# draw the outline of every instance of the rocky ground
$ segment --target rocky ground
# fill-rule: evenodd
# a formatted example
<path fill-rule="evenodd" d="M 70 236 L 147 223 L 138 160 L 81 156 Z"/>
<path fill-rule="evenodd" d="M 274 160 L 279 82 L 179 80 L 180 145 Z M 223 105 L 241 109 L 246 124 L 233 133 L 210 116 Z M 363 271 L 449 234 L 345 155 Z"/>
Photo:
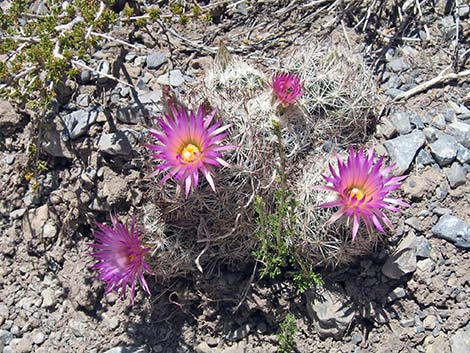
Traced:
<path fill-rule="evenodd" d="M 61 92 L 59 113 L 44 126 L 41 150 L 48 167 L 39 175 L 39 189 L 32 189 L 24 177 L 32 124 L 27 114 L 5 100 L 0 101 L 0 280 L 0 349 L 4 352 L 134 352 L 262 353 L 278 351 L 279 324 L 288 312 L 294 313 L 298 329 L 295 335 L 296 352 L 378 353 L 385 352 L 466 353 L 470 350 L 470 201 L 470 115 L 469 76 L 445 79 L 429 87 L 421 86 L 439 75 L 469 70 L 470 6 L 451 1 L 436 1 L 423 9 L 424 15 L 406 15 L 405 4 L 400 4 L 405 20 L 378 14 L 371 15 L 364 9 L 334 7 L 334 1 L 240 2 L 222 7 L 213 24 L 190 23 L 185 27 L 176 25 L 166 37 L 155 25 L 155 33 L 142 31 L 133 33 L 131 44 L 139 49 L 105 44 L 89 64 L 97 71 L 85 70 Z M 353 266 L 333 270 L 319 269 L 326 285 L 317 291 L 299 295 L 289 281 L 251 281 L 253 263 L 237 271 L 226 269 L 179 279 L 170 284 L 151 283 L 152 298 L 139 294 L 134 307 L 113 293 L 104 296 L 104 286 L 90 269 L 93 262 L 88 254 L 94 220 L 105 220 L 108 210 L 124 211 L 139 206 L 151 187 L 143 178 L 149 170 L 144 144 L 151 115 L 159 113 L 163 84 L 168 84 L 179 94 L 196 95 L 216 51 L 218 40 L 224 40 L 231 51 L 268 72 L 280 59 L 313 37 L 341 35 L 334 40 L 359 42 L 363 55 L 374 70 L 380 93 L 378 123 L 370 138 L 377 151 L 396 164 L 396 174 L 409 173 L 400 194 L 412 205 L 397 221 L 396 230 L 373 255 L 358 259 Z M 113 75 L 129 83 L 117 82 L 99 74 Z M 117 37 L 128 29 L 122 26 L 111 33 Z M 389 3 L 390 14 L 399 9 Z M 406 94 L 417 88 L 416 94 Z"/>

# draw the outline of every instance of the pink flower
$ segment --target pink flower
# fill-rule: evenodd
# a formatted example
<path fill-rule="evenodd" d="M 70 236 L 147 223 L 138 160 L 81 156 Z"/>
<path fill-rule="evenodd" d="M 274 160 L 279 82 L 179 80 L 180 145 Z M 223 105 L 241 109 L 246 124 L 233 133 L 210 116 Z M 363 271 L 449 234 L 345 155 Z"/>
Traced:
<path fill-rule="evenodd" d="M 136 279 L 138 280 L 145 291 L 150 294 L 148 286 L 143 274 L 145 272 L 151 273 L 148 265 L 144 260 L 145 255 L 151 249 L 141 247 L 138 233 L 135 226 L 135 219 L 132 219 L 130 229 L 120 221 L 118 217 L 111 215 L 112 227 L 96 222 L 99 230 L 95 232 L 96 243 L 89 245 L 96 251 L 91 254 L 98 262 L 93 268 L 99 271 L 99 279 L 103 280 L 107 283 L 106 294 L 112 291 L 121 289 L 121 297 L 124 298 L 127 286 L 130 285 L 131 302 L 134 303 Z"/>
<path fill-rule="evenodd" d="M 293 74 L 285 73 L 280 74 L 276 74 L 273 79 L 272 86 L 275 93 L 278 99 L 284 107 L 285 106 L 295 103 L 299 97 L 303 96 L 303 85 L 300 81 L 299 77 Z"/>
<path fill-rule="evenodd" d="M 222 126 L 220 122 L 213 122 L 215 111 L 205 117 L 201 105 L 198 109 L 196 115 L 193 110 L 188 111 L 184 108 L 177 109 L 172 105 L 172 115 L 165 115 L 165 119 L 157 118 L 162 132 L 151 129 L 150 133 L 158 140 L 159 144 L 146 146 L 156 152 L 151 157 L 163 161 L 156 169 L 156 173 L 167 172 L 161 180 L 162 183 L 173 177 L 177 182 L 178 191 L 184 185 L 187 197 L 191 190 L 197 188 L 199 181 L 199 171 L 204 175 L 211 187 L 215 192 L 215 186 L 212 176 L 212 167 L 224 166 L 229 167 L 228 163 L 221 158 L 223 151 L 235 149 L 236 146 L 229 145 L 225 146 L 221 145 L 222 140 L 229 134 L 225 132 L 230 126 Z"/>
<path fill-rule="evenodd" d="M 320 205 L 321 208 L 339 207 L 338 211 L 328 220 L 327 224 L 331 224 L 344 215 L 353 221 L 353 241 L 357 234 L 361 219 L 365 224 L 370 233 L 371 229 L 373 224 L 380 232 L 384 232 L 381 221 L 389 228 L 392 229 L 392 225 L 390 221 L 383 211 L 386 209 L 396 212 L 400 212 L 396 205 L 409 207 L 408 204 L 400 200 L 388 197 L 390 192 L 399 188 L 402 180 L 407 176 L 392 177 L 388 175 L 394 166 L 394 164 L 382 170 L 383 156 L 374 164 L 375 154 L 372 147 L 366 155 L 362 149 L 357 153 L 350 147 L 349 155 L 346 165 L 337 155 L 338 165 L 338 173 L 334 170 L 332 166 L 329 167 L 332 177 L 323 176 L 326 181 L 333 185 L 317 187 L 320 189 L 336 192 L 338 196 L 337 200 Z"/>

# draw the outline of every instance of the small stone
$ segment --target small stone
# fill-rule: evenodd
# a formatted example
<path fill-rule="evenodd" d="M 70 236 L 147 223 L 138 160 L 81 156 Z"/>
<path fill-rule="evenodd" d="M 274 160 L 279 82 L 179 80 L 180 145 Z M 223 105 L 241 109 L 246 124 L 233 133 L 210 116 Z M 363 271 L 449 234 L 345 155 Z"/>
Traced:
<path fill-rule="evenodd" d="M 46 204 L 42 206 L 35 209 L 29 209 L 24 215 L 22 221 L 22 230 L 24 235 L 26 239 L 30 240 L 35 239 L 42 237 L 47 238 L 54 238 L 57 234 L 57 228 L 55 222 L 57 217 L 49 210 L 49 206 Z"/>
<path fill-rule="evenodd" d="M 397 134 L 397 130 L 396 128 L 389 119 L 383 119 L 379 125 L 378 124 L 377 130 L 381 135 L 387 139 L 389 139 L 393 137 Z"/>
<path fill-rule="evenodd" d="M 8 306 L 2 303 L 0 303 L 0 321 L 4 321 L 8 319 L 9 315 L 9 310 Z"/>
<path fill-rule="evenodd" d="M 337 293 L 333 294 L 325 290 L 321 295 L 313 295 L 309 292 L 307 292 L 307 312 L 313 323 L 316 330 L 321 337 L 328 337 L 341 338 L 349 327 L 352 320 L 355 314 L 344 298 L 340 297 Z"/>
<path fill-rule="evenodd" d="M 220 353 L 220 352 L 217 348 L 213 348 L 209 346 L 206 342 L 202 342 L 195 347 L 195 352 L 198 353 Z"/>
<path fill-rule="evenodd" d="M 356 345 L 360 344 L 362 342 L 363 338 L 363 336 L 359 333 L 355 334 L 351 337 L 351 342 Z"/>
<path fill-rule="evenodd" d="M 4 160 L 7 165 L 11 165 L 13 164 L 15 160 L 15 156 L 10 154 L 6 156 Z"/>
<path fill-rule="evenodd" d="M 446 127 L 446 121 L 444 116 L 440 114 L 437 115 L 433 117 L 431 124 L 432 126 L 440 130 L 444 130 Z"/>
<path fill-rule="evenodd" d="M 249 334 L 251 330 L 251 326 L 249 324 L 245 324 L 227 335 L 227 339 L 231 341 L 239 341 L 246 337 Z"/>
<path fill-rule="evenodd" d="M 110 63 L 106 60 L 102 60 L 99 64 L 97 69 L 98 75 L 98 81 L 101 82 L 106 82 L 108 79 L 108 77 L 104 75 L 110 75 L 111 71 L 111 67 Z"/>
<path fill-rule="evenodd" d="M 43 297 L 42 307 L 54 307 L 57 303 L 57 299 L 54 290 L 50 288 L 45 288 L 41 293 L 42 299 Z"/>
<path fill-rule="evenodd" d="M 431 156 L 426 150 L 423 149 L 419 151 L 417 156 L 416 158 L 416 162 L 424 166 L 432 164 L 434 161 Z"/>
<path fill-rule="evenodd" d="M 131 347 L 119 346 L 110 349 L 102 353 L 148 353 L 148 349 L 145 347 Z"/>
<path fill-rule="evenodd" d="M 81 71 L 80 75 L 80 79 L 83 83 L 87 83 L 87 82 L 91 81 L 92 77 L 92 71 L 88 70 L 89 69 L 85 69 Z"/>
<path fill-rule="evenodd" d="M 403 57 L 396 57 L 389 61 L 387 65 L 393 72 L 399 72 L 407 70 L 409 67 L 409 66 L 405 61 Z"/>
<path fill-rule="evenodd" d="M 161 85 L 170 85 L 174 87 L 177 87 L 183 84 L 185 80 L 181 71 L 177 69 L 175 70 L 171 70 L 169 73 L 162 75 L 157 78 L 157 82 Z"/>
<path fill-rule="evenodd" d="M 16 353 L 29 353 L 32 351 L 32 347 L 33 343 L 29 336 L 30 335 L 25 335 L 23 338 L 19 339 L 14 339 L 10 342 L 10 346 L 13 350 Z"/>
<path fill-rule="evenodd" d="M 409 168 L 418 150 L 424 145 L 425 141 L 425 137 L 422 131 L 416 131 L 412 133 L 407 135 L 403 135 L 391 140 L 386 141 L 384 145 L 391 159 L 392 163 L 396 164 L 394 171 L 395 175 L 400 175 L 406 172 Z"/>
<path fill-rule="evenodd" d="M 267 332 L 267 327 L 265 322 L 261 322 L 257 324 L 257 332 L 263 334 Z"/>
<path fill-rule="evenodd" d="M 87 94 L 81 94 L 77 97 L 76 102 L 76 104 L 81 107 L 87 107 L 90 105 L 91 101 L 91 99 L 89 95 Z"/>
<path fill-rule="evenodd" d="M 162 65 L 168 61 L 167 57 L 161 52 L 153 52 L 155 53 L 151 53 L 147 56 L 146 61 L 147 68 L 152 69 L 157 69 L 161 67 Z"/>
<path fill-rule="evenodd" d="M 127 62 L 131 62 L 137 57 L 137 53 L 132 51 L 133 52 L 128 52 L 125 56 L 125 61 Z"/>
<path fill-rule="evenodd" d="M 382 273 L 386 276 L 392 279 L 398 279 L 407 274 L 416 271 L 416 237 L 413 233 L 409 233 L 401 242 L 394 253 L 390 256 L 388 258 L 382 268 Z"/>
<path fill-rule="evenodd" d="M 432 232 L 434 236 L 444 239 L 451 242 L 456 246 L 466 249 L 470 249 L 470 223 L 464 221 L 454 216 L 449 215 L 445 215 L 440 218 L 438 223 L 432 228 Z"/>
<path fill-rule="evenodd" d="M 418 236 L 420 237 L 417 237 L 415 242 L 416 248 L 416 253 L 417 257 L 424 258 L 428 258 L 430 255 L 432 249 L 431 245 L 428 240 L 424 237 L 422 236 Z"/>
<path fill-rule="evenodd" d="M 460 4 L 458 8 L 458 15 L 460 18 L 464 18 L 468 16 L 470 12 L 470 5 L 468 4 Z"/>
<path fill-rule="evenodd" d="M 424 319 L 423 323 L 423 327 L 427 330 L 432 330 L 435 328 L 438 323 L 437 317 L 433 315 L 429 315 Z"/>
<path fill-rule="evenodd" d="M 73 320 L 69 320 L 68 325 L 72 332 L 76 337 L 84 337 L 85 333 L 86 334 L 87 329 L 87 325 L 85 322 L 79 321 L 81 320 L 71 319 Z"/>
<path fill-rule="evenodd" d="M 0 347 L 9 345 L 13 338 L 13 334 L 11 332 L 1 329 L 0 330 Z"/>
<path fill-rule="evenodd" d="M 457 153 L 457 159 L 460 163 L 465 164 L 469 164 L 470 162 L 470 150 L 461 146 L 459 146 Z"/>
<path fill-rule="evenodd" d="M 457 30 L 457 26 L 452 15 L 447 16 L 443 17 L 440 20 L 440 29 L 443 36 L 443 41 L 448 41 L 455 37 Z"/>
<path fill-rule="evenodd" d="M 384 93 L 388 96 L 392 98 L 395 98 L 401 94 L 405 92 L 404 91 L 400 89 L 394 88 L 389 88 L 391 89 L 387 89 Z"/>
<path fill-rule="evenodd" d="M 432 143 L 436 141 L 438 138 L 438 132 L 435 128 L 431 127 L 427 127 L 423 129 L 423 132 L 428 143 Z"/>
<path fill-rule="evenodd" d="M 45 340 L 46 338 L 43 332 L 39 331 L 38 331 L 33 334 L 33 342 L 38 345 L 42 344 Z"/>
<path fill-rule="evenodd" d="M 106 321 L 107 326 L 112 330 L 116 329 L 119 325 L 120 324 L 120 320 L 119 320 L 118 316 L 113 316 L 109 318 Z"/>
<path fill-rule="evenodd" d="M 415 322 L 414 318 L 407 318 L 409 319 L 404 319 L 400 320 L 400 325 L 403 327 L 413 327 L 415 323 Z"/>
<path fill-rule="evenodd" d="M 451 167 L 446 172 L 447 177 L 451 188 L 454 189 L 466 183 L 466 174 L 464 170 L 458 163 L 454 162 Z"/>
<path fill-rule="evenodd" d="M 468 349 L 470 346 L 470 323 L 463 328 L 462 328 L 455 332 L 455 334 L 451 336 L 449 340 L 451 347 L 451 349 L 452 353 L 468 353 Z"/>
<path fill-rule="evenodd" d="M 441 335 L 439 335 L 434 341 L 432 344 L 427 347 L 425 353 L 451 353 L 449 344 L 446 337 Z"/>
<path fill-rule="evenodd" d="M 66 115 L 62 118 L 65 125 L 65 130 L 66 134 L 68 134 L 64 136 L 71 139 L 77 138 L 85 134 L 88 130 L 89 126 L 95 123 L 98 115 L 99 110 L 96 108 L 91 108 L 83 110 L 79 110 Z"/>
<path fill-rule="evenodd" d="M 405 224 L 409 225 L 409 226 L 418 231 L 422 231 L 423 229 L 420 223 L 420 220 L 416 217 L 412 217 L 405 220 Z"/>
<path fill-rule="evenodd" d="M 425 127 L 424 123 L 420 115 L 416 114 L 417 113 L 412 113 L 410 117 L 410 121 L 411 125 L 418 129 L 424 129 Z"/>
<path fill-rule="evenodd" d="M 21 122 L 22 118 L 16 111 L 9 101 L 0 98 L 0 131 L 5 132 L 6 128 L 7 129 L 15 130 Z"/>
<path fill-rule="evenodd" d="M 438 164 L 442 167 L 451 164 L 457 155 L 457 143 L 454 138 L 448 135 L 443 134 L 434 142 L 430 144 L 431 153 Z"/>
<path fill-rule="evenodd" d="M 455 110 L 454 110 L 451 108 L 445 108 L 441 113 L 441 114 L 444 118 L 446 122 L 451 123 L 455 122 L 457 119 Z"/>
<path fill-rule="evenodd" d="M 105 134 L 107 133 L 103 133 L 98 143 L 98 150 L 105 153 L 112 155 L 126 156 L 132 153 L 132 148 L 126 135 L 124 132 L 118 131 L 120 132 Z"/>
<path fill-rule="evenodd" d="M 404 111 L 400 111 L 402 112 L 397 112 L 390 116 L 390 120 L 400 135 L 404 135 L 410 133 L 412 129 L 411 128 L 409 113 Z"/>
<path fill-rule="evenodd" d="M 459 121 L 455 121 L 448 126 L 446 132 L 450 135 L 454 137 L 461 144 L 466 148 L 470 148 L 470 125 Z"/>
<path fill-rule="evenodd" d="M 386 297 L 387 302 L 392 302 L 398 299 L 403 298 L 406 294 L 406 293 L 403 287 L 397 287 Z"/>
<path fill-rule="evenodd" d="M 433 209 L 433 213 L 439 216 L 447 215 L 451 215 L 452 214 L 452 210 L 448 208 L 437 207 Z"/>

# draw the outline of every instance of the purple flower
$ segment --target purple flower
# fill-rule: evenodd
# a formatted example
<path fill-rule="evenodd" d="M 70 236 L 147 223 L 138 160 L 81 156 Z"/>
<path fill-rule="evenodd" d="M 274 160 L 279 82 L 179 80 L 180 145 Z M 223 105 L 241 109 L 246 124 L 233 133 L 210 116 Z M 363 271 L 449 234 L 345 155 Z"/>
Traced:
<path fill-rule="evenodd" d="M 192 189 L 197 188 L 199 181 L 199 171 L 204 175 L 211 187 L 215 192 L 215 186 L 212 175 L 213 168 L 221 165 L 228 167 L 228 163 L 221 158 L 223 151 L 233 150 L 237 146 L 227 145 L 221 145 L 222 141 L 228 134 L 227 130 L 229 126 L 222 126 L 221 122 L 213 122 L 215 111 L 206 116 L 200 106 L 196 113 L 190 109 L 189 113 L 183 106 L 178 109 L 171 105 L 172 115 L 165 115 L 165 119 L 157 117 L 162 133 L 151 128 L 150 133 L 158 140 L 159 144 L 146 146 L 155 152 L 152 157 L 162 162 L 156 168 L 157 173 L 167 172 L 161 180 L 162 183 L 173 177 L 177 182 L 178 191 L 184 185 L 187 197 Z"/>
<path fill-rule="evenodd" d="M 97 242 L 89 245 L 96 251 L 90 255 L 100 262 L 92 267 L 99 271 L 99 279 L 103 280 L 107 283 L 106 294 L 112 291 L 121 289 L 121 297 L 124 298 L 126 293 L 126 287 L 130 284 L 130 290 L 131 302 L 134 304 L 136 279 L 138 280 L 143 289 L 150 295 L 150 292 L 146 281 L 144 277 L 144 272 L 152 273 L 144 258 L 145 254 L 151 250 L 142 247 L 139 239 L 139 235 L 136 229 L 134 217 L 129 227 L 121 222 L 117 216 L 111 215 L 112 227 L 96 222 L 99 230 L 94 233 Z"/>
<path fill-rule="evenodd" d="M 303 85 L 301 82 L 299 77 L 293 74 L 285 73 L 280 74 L 276 74 L 273 79 L 272 86 L 275 93 L 278 99 L 284 107 L 285 106 L 295 103 L 299 97 L 303 96 Z"/>
<path fill-rule="evenodd" d="M 356 238 L 361 219 L 363 221 L 370 233 L 373 224 L 380 232 L 384 232 L 381 222 L 383 222 L 388 228 L 392 229 L 392 224 L 388 217 L 382 212 L 386 209 L 395 212 L 400 212 L 396 205 L 407 207 L 410 206 L 401 200 L 389 197 L 389 193 L 394 190 L 400 188 L 401 182 L 407 176 L 392 177 L 388 175 L 394 166 L 394 164 L 382 170 L 383 156 L 375 164 L 375 154 L 372 147 L 366 155 L 362 149 L 357 153 L 350 147 L 349 155 L 346 165 L 337 155 L 338 165 L 338 172 L 335 171 L 331 165 L 329 167 L 332 177 L 323 176 L 324 179 L 333 185 L 317 187 L 320 189 L 332 191 L 336 193 L 338 197 L 337 200 L 320 205 L 321 208 L 339 207 L 338 211 L 328 220 L 327 224 L 331 224 L 344 215 L 353 222 L 353 240 Z"/>

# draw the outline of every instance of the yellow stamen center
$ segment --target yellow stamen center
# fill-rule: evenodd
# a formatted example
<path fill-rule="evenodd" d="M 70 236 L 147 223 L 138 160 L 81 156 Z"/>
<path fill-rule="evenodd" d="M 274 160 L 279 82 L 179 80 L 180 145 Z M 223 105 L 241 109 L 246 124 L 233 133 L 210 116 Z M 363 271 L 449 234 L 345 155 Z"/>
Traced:
<path fill-rule="evenodd" d="M 190 143 L 183 149 L 180 155 L 184 162 L 190 163 L 194 161 L 198 156 L 200 153 L 200 149 L 196 146 Z"/>
<path fill-rule="evenodd" d="M 365 196 L 365 192 L 358 188 L 352 188 L 350 192 L 350 198 L 356 197 L 357 200 L 362 200 Z"/>

